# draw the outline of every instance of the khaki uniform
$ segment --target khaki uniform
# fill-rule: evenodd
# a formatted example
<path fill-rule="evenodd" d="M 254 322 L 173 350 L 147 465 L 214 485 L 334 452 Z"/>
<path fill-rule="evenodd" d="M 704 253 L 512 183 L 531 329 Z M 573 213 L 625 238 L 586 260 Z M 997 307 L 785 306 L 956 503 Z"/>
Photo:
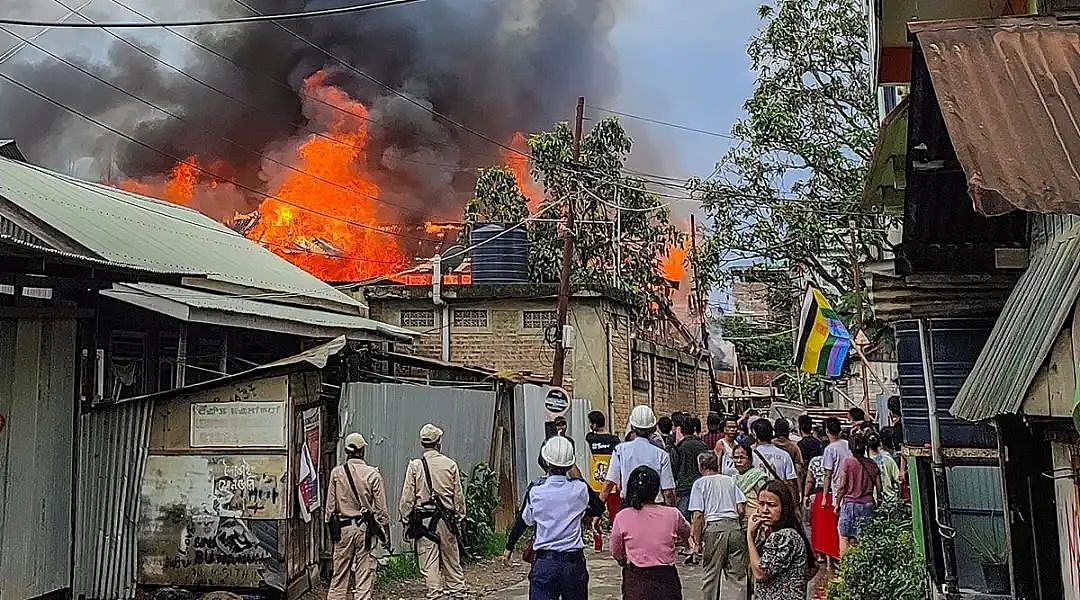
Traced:
<path fill-rule="evenodd" d="M 377 468 L 367 465 L 362 459 L 349 459 L 345 465 L 335 466 L 330 475 L 325 513 L 328 522 L 335 513 L 345 517 L 358 517 L 367 511 L 354 494 L 344 469 L 349 468 L 357 490 L 369 507 L 377 523 L 382 527 L 388 526 L 390 519 L 387 506 L 383 479 Z M 347 600 L 350 575 L 354 578 L 354 600 L 370 600 L 373 596 L 377 562 L 373 553 L 378 543 L 373 537 L 370 548 L 365 548 L 368 525 L 349 524 L 342 529 L 341 540 L 335 544 L 333 556 L 333 576 L 326 600 Z"/>
<path fill-rule="evenodd" d="M 417 540 L 417 551 L 419 556 L 421 572 L 425 579 L 429 595 L 433 596 L 444 591 L 455 596 L 463 597 L 466 592 L 464 576 L 461 564 L 458 541 L 445 521 L 440 520 L 437 526 L 438 544 L 425 537 Z M 434 450 L 425 450 L 424 457 L 428 463 L 434 492 L 447 510 L 452 510 L 457 519 L 465 517 L 466 509 L 458 465 L 451 459 Z M 420 460 L 412 460 L 407 467 L 400 505 L 400 516 L 405 522 L 415 506 L 427 501 L 430 497 L 423 466 Z"/>

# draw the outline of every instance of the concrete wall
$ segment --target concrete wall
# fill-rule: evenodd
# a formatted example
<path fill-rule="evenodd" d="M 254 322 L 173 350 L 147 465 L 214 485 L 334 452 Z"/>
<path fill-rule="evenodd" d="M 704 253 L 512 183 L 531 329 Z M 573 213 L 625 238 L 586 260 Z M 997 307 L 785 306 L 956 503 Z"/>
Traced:
<path fill-rule="evenodd" d="M 666 345 L 643 342 L 637 337 L 636 328 L 622 306 L 599 296 L 573 298 L 567 322 L 577 329 L 576 348 L 567 354 L 566 380 L 576 397 L 587 400 L 591 410 L 603 411 L 612 421 L 614 431 L 624 427 L 635 404 L 650 404 L 661 414 L 681 410 L 704 416 L 708 410 L 709 383 L 706 363 Z M 443 328 L 449 328 L 449 360 L 461 364 L 534 373 L 545 377 L 550 375 L 555 350 L 545 342 L 542 328 L 525 327 L 526 311 L 555 311 L 552 298 L 448 299 L 448 318 L 444 324 L 444 311 L 424 298 L 384 298 L 369 294 L 367 298 L 372 318 L 395 325 L 405 326 L 424 333 L 413 345 L 413 353 L 423 357 L 442 358 Z M 460 320 L 455 324 L 455 315 L 468 310 L 480 310 L 486 313 L 486 326 L 463 326 Z M 432 311 L 431 319 L 415 325 L 402 321 L 403 316 L 416 318 L 421 314 L 409 311 Z"/>

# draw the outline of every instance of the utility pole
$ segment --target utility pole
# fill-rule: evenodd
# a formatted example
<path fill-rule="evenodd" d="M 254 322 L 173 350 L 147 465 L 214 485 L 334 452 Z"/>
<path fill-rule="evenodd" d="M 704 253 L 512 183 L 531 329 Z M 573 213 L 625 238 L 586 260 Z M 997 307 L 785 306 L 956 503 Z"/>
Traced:
<path fill-rule="evenodd" d="M 712 356 L 710 350 L 708 326 L 706 322 L 704 300 L 698 266 L 699 262 L 696 243 L 696 218 L 692 212 L 690 216 L 691 238 L 691 265 L 693 269 L 693 278 L 695 294 L 700 321 L 701 335 L 703 347 L 708 357 L 708 371 L 710 388 L 710 410 L 721 411 L 719 391 L 714 372 Z"/>
<path fill-rule="evenodd" d="M 557 308 L 557 321 L 558 327 L 551 385 L 558 387 L 563 386 L 566 352 L 563 335 L 567 322 L 567 316 L 571 291 L 570 279 L 573 254 L 573 231 L 575 219 L 575 196 L 580 183 L 576 170 L 579 166 L 584 112 L 584 97 L 579 97 L 577 101 L 572 151 L 573 155 L 574 182 L 573 189 L 568 197 L 563 238 L 563 250 Z"/>
<path fill-rule="evenodd" d="M 929 428 L 931 442 L 932 486 L 935 502 L 935 521 L 940 535 L 944 574 L 944 600 L 956 600 L 960 599 L 955 544 L 957 532 L 952 526 L 952 516 L 947 475 L 947 466 L 945 461 L 937 412 L 936 388 L 934 378 L 933 334 L 931 324 L 928 319 L 922 318 L 918 320 L 918 328 L 923 381 L 927 404 Z"/>
<path fill-rule="evenodd" d="M 857 236 L 857 227 L 852 227 L 852 265 L 857 312 L 856 319 L 857 324 L 855 337 L 852 341 L 855 345 L 860 356 L 861 376 L 864 398 L 864 410 L 868 419 L 871 414 L 871 405 L 869 394 L 867 363 L 862 354 L 861 348 L 858 348 L 858 333 L 863 329 L 863 303 L 862 290 L 863 284 L 859 261 L 860 257 Z"/>

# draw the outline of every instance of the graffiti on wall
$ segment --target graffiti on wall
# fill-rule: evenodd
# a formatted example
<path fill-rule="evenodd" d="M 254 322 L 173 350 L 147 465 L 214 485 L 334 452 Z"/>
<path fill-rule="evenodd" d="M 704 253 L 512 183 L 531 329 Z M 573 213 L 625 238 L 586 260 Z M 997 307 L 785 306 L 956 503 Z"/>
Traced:
<path fill-rule="evenodd" d="M 286 455 L 232 456 L 200 455 L 195 456 L 149 456 L 142 484 L 139 529 L 140 583 L 152 585 L 206 585 L 236 587 L 283 586 L 277 521 L 286 517 Z"/>

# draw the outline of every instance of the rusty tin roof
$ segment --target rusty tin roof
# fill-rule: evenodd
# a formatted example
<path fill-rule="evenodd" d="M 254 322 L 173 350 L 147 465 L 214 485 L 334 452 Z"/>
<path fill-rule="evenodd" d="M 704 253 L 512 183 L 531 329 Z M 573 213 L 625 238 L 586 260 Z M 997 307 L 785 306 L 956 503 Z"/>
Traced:
<path fill-rule="evenodd" d="M 910 23 L 909 30 L 919 43 L 957 156 L 963 168 L 976 209 L 986 215 L 999 215 L 1019 208 L 1025 211 L 1080 214 L 1080 26 L 1080 22 L 1049 17 L 1018 18 Z"/>

